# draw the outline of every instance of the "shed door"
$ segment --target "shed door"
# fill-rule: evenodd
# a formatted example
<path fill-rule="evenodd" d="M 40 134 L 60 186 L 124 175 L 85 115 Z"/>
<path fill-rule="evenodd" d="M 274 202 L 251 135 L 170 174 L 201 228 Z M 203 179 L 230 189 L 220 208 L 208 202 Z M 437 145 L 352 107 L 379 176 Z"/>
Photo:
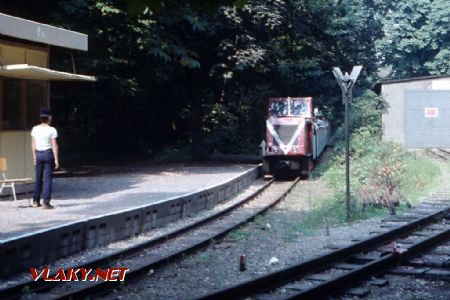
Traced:
<path fill-rule="evenodd" d="M 450 91 L 407 91 L 405 98 L 405 135 L 406 147 L 413 148 L 450 148 Z"/>

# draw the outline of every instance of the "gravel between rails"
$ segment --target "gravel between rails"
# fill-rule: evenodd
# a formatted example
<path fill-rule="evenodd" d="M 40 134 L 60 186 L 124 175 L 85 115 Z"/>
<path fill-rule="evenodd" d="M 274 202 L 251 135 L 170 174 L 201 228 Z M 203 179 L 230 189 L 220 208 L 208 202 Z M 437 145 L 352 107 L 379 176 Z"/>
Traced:
<path fill-rule="evenodd" d="M 370 288 L 370 293 L 363 299 L 370 300 L 424 300 L 429 299 L 442 300 L 446 300 L 450 299 L 450 285 L 448 282 L 441 280 L 435 280 L 405 276 L 386 275 L 382 277 L 390 283 L 384 287 L 378 287 Z M 352 296 L 341 296 L 333 299 L 338 300 L 360 300 L 360 297 Z"/>
<path fill-rule="evenodd" d="M 324 247 L 330 244 L 349 245 L 352 239 L 367 237 L 371 231 L 381 223 L 379 218 L 340 227 L 332 227 L 321 230 L 313 235 L 307 235 L 300 232 L 295 228 L 288 228 L 289 224 L 302 217 L 303 211 L 308 209 L 306 203 L 302 201 L 302 197 L 311 197 L 319 191 L 323 196 L 327 191 L 323 186 L 319 188 L 319 182 L 307 181 L 300 183 L 288 197 L 263 217 L 231 234 L 222 241 L 195 255 L 187 257 L 179 262 L 163 267 L 148 275 L 148 278 L 140 282 L 132 283 L 111 295 L 107 295 L 104 299 L 192 299 L 216 290 L 263 274 L 272 271 L 286 267 L 294 263 L 304 261 L 331 250 Z M 247 270 L 243 272 L 239 271 L 239 258 L 241 254 L 246 254 Z M 278 263 L 269 263 L 272 258 L 277 258 Z"/>
<path fill-rule="evenodd" d="M 323 197 L 331 193 L 320 180 L 302 181 L 287 198 L 264 216 L 247 226 L 230 235 L 224 240 L 212 246 L 207 250 L 199 252 L 180 261 L 149 273 L 146 281 L 131 284 L 115 291 L 115 293 L 104 296 L 105 299 L 191 299 L 217 289 L 290 265 L 295 262 L 304 261 L 330 251 L 326 246 L 332 244 L 344 245 L 349 244 L 352 239 L 361 239 L 370 236 L 371 232 L 389 230 L 381 227 L 381 218 L 374 218 L 350 224 L 319 229 L 313 232 L 303 232 L 296 228 L 289 225 L 302 218 L 310 208 L 309 201 L 315 197 Z M 448 294 L 450 290 L 447 282 L 387 275 L 390 285 L 383 288 L 376 288 L 366 299 L 449 299 Z M 247 271 L 239 272 L 239 257 L 242 253 L 247 255 Z M 279 262 L 270 265 L 269 261 L 275 256 Z M 351 297 L 343 296 L 338 299 L 358 299 Z"/>
<path fill-rule="evenodd" d="M 304 218 L 310 208 L 311 199 L 328 196 L 331 192 L 320 179 L 300 182 L 287 198 L 263 216 L 250 224 L 231 234 L 206 250 L 185 258 L 173 264 L 160 268 L 149 274 L 145 280 L 127 285 L 104 297 L 103 299 L 193 299 L 211 292 L 290 265 L 310 259 L 330 251 L 328 245 L 349 245 L 353 239 L 365 239 L 375 232 L 380 232 L 390 230 L 379 226 L 385 225 L 381 217 L 377 217 L 343 225 L 320 228 L 311 233 L 291 225 Z M 437 281 L 397 277 L 391 286 L 396 289 L 390 292 L 387 286 L 367 299 L 449 299 L 448 294 L 450 290 L 447 284 Z M 242 254 L 246 254 L 247 270 L 243 272 L 239 271 L 239 258 Z M 415 210 L 408 210 L 404 214 L 413 214 Z M 345 296 L 341 299 L 357 299 Z M 409 290 L 413 291 L 410 295 L 406 294 Z"/>
<path fill-rule="evenodd" d="M 61 267 L 65 269 L 72 268 L 76 266 L 82 266 L 94 259 L 107 256 L 128 248 L 136 246 L 149 240 L 161 237 L 165 237 L 172 232 L 183 228 L 186 226 L 209 217 L 239 203 L 261 190 L 268 182 L 260 178 L 235 197 L 208 210 L 203 211 L 193 216 L 178 220 L 162 227 L 129 239 L 112 243 L 108 245 L 84 251 L 54 262 L 46 266 L 53 270 Z M 7 288 L 20 283 L 29 281 L 31 277 L 28 271 L 0 282 L 0 288 Z M 36 295 L 26 295 L 26 298 L 32 298 Z M 156 250 L 162 246 L 155 246 Z"/>
<path fill-rule="evenodd" d="M 234 228 L 238 225 L 246 222 L 273 205 L 289 191 L 297 181 L 290 181 L 288 182 L 275 182 L 259 193 L 256 197 L 252 197 L 247 201 L 234 210 L 220 217 L 215 219 L 211 222 L 186 233 L 174 239 L 167 240 L 167 242 L 140 253 L 136 256 L 129 259 L 121 259 L 117 264 L 128 267 L 130 270 L 140 270 L 139 273 L 143 272 L 152 272 L 148 265 L 151 261 L 153 268 L 158 268 L 161 262 L 166 263 L 174 260 L 174 255 L 180 257 L 184 257 L 187 253 L 180 253 L 186 251 L 191 252 L 193 248 L 203 247 L 218 239 L 228 231 Z M 69 291 L 65 290 L 63 285 L 59 291 L 55 290 L 51 294 L 66 294 L 63 298 L 72 297 L 78 298 L 82 295 L 76 294 L 67 294 Z M 77 290 L 79 287 L 79 283 L 72 284 Z"/>

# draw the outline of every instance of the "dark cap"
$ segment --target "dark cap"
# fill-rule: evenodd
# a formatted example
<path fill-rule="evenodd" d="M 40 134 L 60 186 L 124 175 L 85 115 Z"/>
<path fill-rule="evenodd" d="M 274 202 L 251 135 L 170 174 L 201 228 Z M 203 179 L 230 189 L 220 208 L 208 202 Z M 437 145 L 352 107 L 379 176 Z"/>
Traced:
<path fill-rule="evenodd" d="M 40 111 L 40 117 L 47 117 L 52 115 L 52 112 L 50 108 L 41 108 Z"/>

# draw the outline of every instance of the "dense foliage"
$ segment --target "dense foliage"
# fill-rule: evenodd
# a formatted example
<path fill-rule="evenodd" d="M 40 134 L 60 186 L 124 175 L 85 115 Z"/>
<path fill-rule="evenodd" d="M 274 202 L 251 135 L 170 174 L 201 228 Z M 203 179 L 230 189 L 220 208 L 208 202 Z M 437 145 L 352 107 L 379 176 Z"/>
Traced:
<path fill-rule="evenodd" d="M 423 196 L 434 187 L 441 173 L 439 166 L 425 155 L 409 152 L 400 145 L 390 142 L 381 141 L 381 114 L 385 108 L 385 103 L 383 99 L 372 92 L 367 91 L 355 99 L 355 103 L 351 116 L 355 128 L 351 136 L 350 153 L 350 161 L 351 201 L 354 213 L 369 207 L 388 207 L 391 214 L 395 214 L 396 208 L 402 202 L 409 206 L 409 202 Z M 344 144 L 342 140 L 336 144 L 334 156 L 329 164 L 320 167 L 316 172 L 323 177 L 336 192 L 335 196 L 330 203 L 338 207 L 342 207 L 345 199 L 345 159 Z M 338 129 L 337 136 L 342 134 Z"/>
<path fill-rule="evenodd" d="M 443 0 L 425 0 L 409 1 L 405 0 L 395 1 L 390 0 L 388 1 L 382 1 L 385 5 L 383 9 L 385 13 L 383 20 L 383 27 L 385 36 L 377 42 L 377 46 L 379 57 L 383 63 L 389 66 L 392 70 L 391 76 L 396 78 L 420 76 L 434 74 L 432 75 L 449 73 L 450 43 L 449 28 L 448 23 L 450 19 L 449 11 L 450 7 L 450 2 Z"/>
<path fill-rule="evenodd" d="M 89 53 L 73 52 L 77 73 L 97 75 L 97 83 L 52 83 L 52 105 L 56 111 L 65 154 L 90 151 L 97 152 L 122 153 L 136 150 L 156 154 L 168 149 L 173 153 L 182 153 L 192 148 L 193 158 L 200 159 L 213 152 L 236 153 L 241 152 L 256 153 L 259 142 L 263 138 L 266 100 L 268 96 L 312 96 L 336 128 L 342 118 L 340 91 L 330 71 L 334 65 L 348 70 L 352 65 L 361 64 L 365 68 L 357 84 L 356 95 L 367 95 L 366 91 L 378 78 L 377 72 L 380 66 L 390 66 L 393 71 L 390 76 L 410 76 L 448 72 L 448 42 L 445 9 L 448 5 L 444 0 L 397 1 L 383 0 L 271 0 L 219 0 L 213 1 L 191 0 L 126 0 L 76 0 L 40 1 L 20 0 L 0 3 L 1 12 L 42 22 L 89 34 Z M 51 68 L 72 71 L 72 63 L 69 50 L 52 47 Z M 370 110 L 352 119 L 355 129 L 376 116 Z"/>

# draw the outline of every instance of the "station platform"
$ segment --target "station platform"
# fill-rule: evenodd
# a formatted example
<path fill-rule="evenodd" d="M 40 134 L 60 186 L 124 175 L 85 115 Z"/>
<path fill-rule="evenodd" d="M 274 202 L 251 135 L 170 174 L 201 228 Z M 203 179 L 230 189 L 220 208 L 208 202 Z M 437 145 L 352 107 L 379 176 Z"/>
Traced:
<path fill-rule="evenodd" d="M 119 172 L 112 172 L 108 174 L 98 174 L 94 176 L 55 178 L 53 186 L 53 194 L 51 203 L 56 209 L 47 210 L 30 207 L 31 194 L 21 195 L 16 203 L 5 198 L 0 201 L 1 216 L 0 221 L 0 241 L 43 230 L 56 226 L 125 210 L 188 195 L 220 185 L 247 172 L 256 167 L 252 165 L 238 165 L 232 164 L 222 165 L 192 165 L 175 164 L 166 166 L 153 166 Z"/>
<path fill-rule="evenodd" d="M 252 183 L 260 174 L 260 167 L 256 165 L 230 164 L 207 164 L 177 164 L 161 166 L 143 166 L 128 168 L 113 168 L 106 172 L 99 172 L 95 175 L 80 177 L 63 177 L 54 179 L 54 190 L 51 203 L 56 209 L 33 208 L 29 205 L 31 195 L 23 197 L 17 201 L 0 201 L 1 218 L 0 225 L 0 278 L 4 278 L 33 267 L 46 264 L 75 253 L 120 240 L 132 237 L 182 218 L 188 217 L 233 197 Z"/>

